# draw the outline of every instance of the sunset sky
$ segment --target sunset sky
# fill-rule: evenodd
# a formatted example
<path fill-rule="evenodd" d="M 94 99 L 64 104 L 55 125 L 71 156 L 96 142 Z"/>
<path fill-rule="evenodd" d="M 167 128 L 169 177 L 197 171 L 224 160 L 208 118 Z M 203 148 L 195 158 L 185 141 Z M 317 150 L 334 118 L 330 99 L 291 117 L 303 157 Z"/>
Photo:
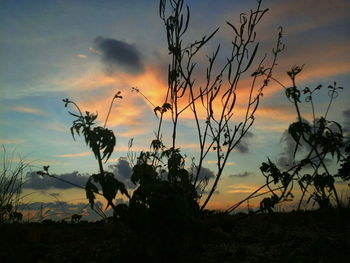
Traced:
<path fill-rule="evenodd" d="M 73 141 L 69 130 L 73 119 L 67 112 L 61 99 L 68 98 L 76 102 L 84 110 L 97 113 L 102 124 L 105 119 L 111 99 L 118 90 L 124 98 L 115 102 L 108 125 L 114 132 L 117 138 L 116 148 L 106 166 L 113 164 L 122 179 L 130 167 L 118 158 L 126 156 L 129 140 L 133 138 L 133 151 L 147 150 L 154 135 L 158 121 L 153 111 L 153 107 L 138 94 L 131 91 L 131 87 L 137 87 L 156 105 L 163 103 L 167 81 L 167 66 L 170 60 L 167 48 L 165 29 L 159 17 L 157 0 L 108 0 L 104 1 L 90 0 L 15 0 L 2 0 L 0 11 L 0 142 L 10 152 L 16 150 L 15 161 L 19 154 L 33 164 L 33 171 L 39 170 L 44 165 L 50 165 L 50 172 L 84 186 L 87 175 L 98 171 L 98 165 L 82 138 Z M 291 85 L 285 72 L 295 65 L 305 64 L 303 72 L 297 78 L 299 87 L 316 87 L 319 83 L 327 87 L 335 82 L 344 89 L 334 103 L 329 119 L 337 121 L 349 129 L 350 123 L 350 2 L 346 0 L 285 0 L 265 0 L 262 7 L 270 9 L 257 28 L 257 40 L 261 42 L 257 57 L 261 58 L 274 47 L 279 25 L 283 27 L 285 50 L 280 55 L 274 77 L 287 86 Z M 259 165 L 269 157 L 276 161 L 284 154 L 288 154 L 281 139 L 284 132 L 295 118 L 293 108 L 286 98 L 282 87 L 272 81 L 265 92 L 252 129 L 241 145 L 232 155 L 209 207 L 226 209 L 263 183 L 264 178 L 259 171 Z M 239 14 L 255 7 L 256 0 L 239 0 L 235 1 L 219 0 L 186 1 L 191 10 L 190 28 L 185 39 L 188 43 L 210 33 L 220 26 L 219 32 L 203 51 L 211 55 L 218 43 L 222 43 L 221 52 L 227 52 L 231 39 L 231 33 L 225 21 L 238 24 Z M 67 209 L 81 209 L 81 202 L 86 202 L 84 191 L 58 183 L 52 179 L 35 177 L 33 173 L 24 189 L 26 203 L 50 202 L 52 211 L 57 200 L 68 202 Z M 194 137 L 193 122 L 187 114 L 179 126 L 179 146 L 186 155 L 190 166 L 190 157 L 197 155 L 198 145 Z M 328 101 L 327 92 L 323 91 L 317 98 L 317 113 L 324 114 Z M 205 53 L 197 60 L 204 71 L 197 76 L 199 84 L 205 75 Z M 215 160 L 209 156 L 204 165 L 209 174 L 215 170 Z M 243 115 L 238 110 L 237 121 Z M 75 171 L 84 176 L 80 178 Z M 310 113 L 309 107 L 304 112 Z"/>

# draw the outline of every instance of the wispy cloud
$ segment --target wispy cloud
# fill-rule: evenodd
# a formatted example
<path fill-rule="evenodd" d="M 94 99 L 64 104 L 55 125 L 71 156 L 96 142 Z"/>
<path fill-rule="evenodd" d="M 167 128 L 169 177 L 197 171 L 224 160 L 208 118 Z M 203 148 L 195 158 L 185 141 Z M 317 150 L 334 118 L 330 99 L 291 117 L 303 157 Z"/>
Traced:
<path fill-rule="evenodd" d="M 87 55 L 83 54 L 77 54 L 76 56 L 82 59 L 86 59 L 87 57 Z"/>
<path fill-rule="evenodd" d="M 48 114 L 39 109 L 35 108 L 22 106 L 17 106 L 19 107 L 13 107 L 12 110 L 14 111 L 26 113 L 37 115 L 41 115 L 43 116 Z"/>
<path fill-rule="evenodd" d="M 251 193 L 255 191 L 258 187 L 254 185 L 229 185 L 226 187 L 230 189 L 231 190 L 227 190 L 226 193 L 231 194 Z"/>
<path fill-rule="evenodd" d="M 245 172 L 236 174 L 232 174 L 227 177 L 231 178 L 241 178 L 248 177 L 254 175 L 254 173 L 246 171 Z"/>
<path fill-rule="evenodd" d="M 5 144 L 3 145 L 8 144 L 20 144 L 26 141 L 23 139 L 0 139 L 0 144 Z"/>
<path fill-rule="evenodd" d="M 217 164 L 217 161 L 215 160 L 208 160 L 207 163 L 210 164 Z M 226 162 L 226 166 L 233 166 L 237 164 L 233 162 Z"/>
<path fill-rule="evenodd" d="M 56 155 L 53 157 L 66 158 L 73 158 L 84 157 L 92 154 L 90 153 L 92 152 L 81 152 L 83 153 L 68 154 Z"/>

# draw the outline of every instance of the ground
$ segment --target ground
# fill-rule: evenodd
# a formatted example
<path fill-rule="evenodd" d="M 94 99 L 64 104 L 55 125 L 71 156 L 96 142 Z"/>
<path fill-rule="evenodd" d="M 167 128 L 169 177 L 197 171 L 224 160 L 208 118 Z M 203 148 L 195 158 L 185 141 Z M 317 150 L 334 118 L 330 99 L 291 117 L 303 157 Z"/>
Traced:
<path fill-rule="evenodd" d="M 239 214 L 230 216 L 222 214 L 216 214 L 204 217 L 194 226 L 189 226 L 183 230 L 169 231 L 153 229 L 149 229 L 141 234 L 134 231 L 124 223 L 91 223 L 85 222 L 74 224 L 65 224 L 52 222 L 40 223 L 5 224 L 0 225 L 0 262 L 96 262 L 246 262 L 348 262 L 348 251 L 350 251 L 350 210 L 329 210 L 327 211 L 315 211 L 252 215 Z"/>

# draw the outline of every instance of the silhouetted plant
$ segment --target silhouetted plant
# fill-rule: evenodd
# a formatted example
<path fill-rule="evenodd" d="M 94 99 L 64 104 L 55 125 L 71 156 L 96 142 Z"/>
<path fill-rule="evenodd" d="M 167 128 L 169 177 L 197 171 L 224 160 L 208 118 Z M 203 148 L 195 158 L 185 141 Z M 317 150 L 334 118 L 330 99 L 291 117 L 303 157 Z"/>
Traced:
<path fill-rule="evenodd" d="M 82 217 L 82 215 L 77 214 L 73 214 L 71 217 L 71 223 L 79 223 Z"/>
<path fill-rule="evenodd" d="M 103 161 L 107 161 L 113 152 L 116 141 L 113 131 L 106 128 L 107 121 L 114 101 L 116 99 L 121 99 L 122 97 L 118 91 L 113 98 L 105 122 L 104 126 L 96 126 L 95 120 L 96 122 L 97 115 L 86 111 L 84 115 L 77 104 L 68 99 L 64 99 L 65 107 L 73 105 L 78 113 L 75 113 L 68 111 L 70 115 L 76 118 L 73 122 L 71 129 L 71 133 L 74 140 L 75 140 L 75 134 L 83 136 L 87 145 L 89 146 L 98 162 L 99 168 L 99 173 L 90 176 L 85 186 L 86 195 L 92 208 L 94 207 L 95 194 L 99 194 L 98 184 L 102 189 L 102 194 L 107 201 L 107 205 L 106 210 L 110 205 L 114 210 L 115 206 L 113 202 L 119 190 L 124 195 L 130 198 L 128 193 L 124 184 L 116 179 L 113 173 L 105 171 L 103 167 Z"/>
<path fill-rule="evenodd" d="M 0 223 L 7 222 L 18 222 L 22 220 L 22 214 L 17 211 L 21 198 L 20 193 L 21 195 L 22 186 L 24 182 L 24 175 L 26 170 L 30 168 L 30 162 L 26 161 L 21 158 L 17 161 L 14 158 L 14 152 L 10 156 L 3 145 L 3 157 L 0 175 Z"/>
<path fill-rule="evenodd" d="M 131 180 L 133 183 L 140 186 L 134 192 L 130 202 L 130 209 L 149 215 L 153 218 L 163 215 L 161 220 L 168 223 L 166 219 L 179 223 L 192 220 L 198 215 L 199 209 L 197 202 L 197 193 L 193 188 L 191 182 L 191 175 L 184 167 L 184 159 L 180 154 L 178 149 L 172 149 L 162 152 L 167 160 L 167 171 L 160 166 L 156 167 L 152 165 L 152 156 L 147 153 L 142 153 L 133 169 Z M 166 174 L 167 179 L 161 177 Z"/>
<path fill-rule="evenodd" d="M 289 125 L 288 133 L 295 143 L 295 148 L 289 150 L 293 151 L 293 162 L 288 164 L 288 169 L 280 168 L 273 162 L 269 159 L 261 165 L 260 169 L 266 178 L 267 186 L 272 194 L 271 197 L 263 199 L 261 205 L 263 210 L 267 210 L 271 213 L 273 207 L 279 202 L 293 199 L 292 191 L 295 183 L 299 185 L 301 192 L 301 196 L 299 200 L 298 208 L 299 210 L 303 201 L 308 195 L 307 203 L 312 200 L 321 208 L 332 207 L 332 200 L 336 202 L 337 208 L 341 206 L 337 191 L 335 185 L 335 181 L 337 177 L 345 181 L 349 181 L 349 143 L 344 136 L 340 123 L 326 119 L 333 101 L 337 96 L 342 87 L 338 87 L 336 83 L 328 86 L 329 103 L 323 116 L 318 117 L 314 105 L 314 95 L 325 87 L 319 85 L 313 89 L 307 87 L 303 89 L 299 89 L 296 84 L 296 76 L 302 71 L 303 67 L 295 66 L 287 73 L 292 82 L 292 87 L 287 87 L 280 83 L 285 89 L 286 96 L 293 105 L 297 115 L 297 121 Z M 303 96 L 306 103 L 310 104 L 312 115 L 311 123 L 307 121 L 302 112 L 300 107 Z M 330 166 L 331 160 L 341 164 L 337 174 L 332 174 L 330 170 Z M 278 192 L 270 187 L 270 184 L 280 185 Z M 303 156 L 302 151 L 306 152 Z"/>
<path fill-rule="evenodd" d="M 255 58 L 258 52 L 259 43 L 256 43 L 256 27 L 268 9 L 261 9 L 262 0 L 258 0 L 257 8 L 251 11 L 249 15 L 240 14 L 240 24 L 236 27 L 230 22 L 226 23 L 232 31 L 232 47 L 223 65 L 217 65 L 218 56 L 220 52 L 220 44 L 216 49 L 212 56 L 208 56 L 208 65 L 204 76 L 205 82 L 203 87 L 196 83 L 194 75 L 197 68 L 196 57 L 201 50 L 215 35 L 219 31 L 219 27 L 207 36 L 203 36 L 200 40 L 196 40 L 183 47 L 183 43 L 189 26 L 190 16 L 189 6 L 184 7 L 184 0 L 161 0 L 159 9 L 161 18 L 165 26 L 169 53 L 171 57 L 171 62 L 168 69 L 168 85 L 163 105 L 155 107 L 137 87 L 132 90 L 138 92 L 154 106 L 154 112 L 159 118 L 159 123 L 155 139 L 151 142 L 154 158 L 152 164 L 157 166 L 159 157 L 166 148 L 162 139 L 162 125 L 164 114 L 170 112 L 172 123 L 171 145 L 170 149 L 177 149 L 178 124 L 183 113 L 188 110 L 192 112 L 198 135 L 199 145 L 199 158 L 191 184 L 194 189 L 201 188 L 202 183 L 199 176 L 205 159 L 212 150 L 216 153 L 217 167 L 215 178 L 207 196 L 201 207 L 201 211 L 205 208 L 216 189 L 229 157 L 232 152 L 253 125 L 255 117 L 264 89 L 268 84 L 275 66 L 278 54 L 283 50 L 284 46 L 281 42 L 282 30 L 279 32 L 276 46 L 272 52 L 273 56 L 271 62 L 268 66 L 264 65 L 266 58 L 266 54 L 258 64 L 257 69 L 252 73 L 251 69 L 255 62 Z M 238 91 L 242 88 L 240 84 L 241 79 L 246 76 L 250 76 L 252 80 L 244 116 L 242 120 L 235 119 L 234 114 L 236 102 L 245 98 L 239 98 Z M 205 111 L 205 116 L 200 115 L 201 110 Z"/>

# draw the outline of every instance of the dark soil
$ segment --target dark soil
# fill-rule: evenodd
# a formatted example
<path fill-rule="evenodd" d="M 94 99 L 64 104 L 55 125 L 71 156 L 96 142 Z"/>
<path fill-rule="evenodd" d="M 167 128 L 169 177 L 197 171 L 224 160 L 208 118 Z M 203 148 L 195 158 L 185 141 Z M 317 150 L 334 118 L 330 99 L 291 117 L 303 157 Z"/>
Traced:
<path fill-rule="evenodd" d="M 68 224 L 49 222 L 45 224 L 34 223 L 12 224 L 0 224 L 0 262 L 4 263 L 11 262 L 139 262 L 273 262 L 349 262 L 350 240 L 350 211 L 329 210 L 331 211 L 317 211 L 282 213 L 270 215 L 246 215 L 242 214 L 230 216 L 221 214 L 216 214 L 202 218 L 196 225 L 165 227 L 166 225 L 139 230 L 135 231 L 124 223 L 88 223 Z"/>

